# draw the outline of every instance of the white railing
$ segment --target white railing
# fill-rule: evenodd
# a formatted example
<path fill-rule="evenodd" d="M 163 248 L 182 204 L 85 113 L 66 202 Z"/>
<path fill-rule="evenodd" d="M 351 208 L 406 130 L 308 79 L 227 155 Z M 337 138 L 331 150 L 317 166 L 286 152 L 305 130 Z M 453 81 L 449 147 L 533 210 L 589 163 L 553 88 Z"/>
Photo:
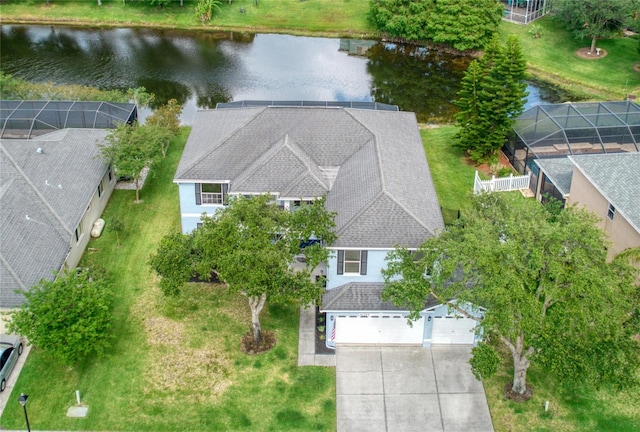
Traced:
<path fill-rule="evenodd" d="M 489 180 L 481 180 L 477 171 L 475 172 L 474 189 L 474 193 L 477 194 L 481 192 L 515 191 L 514 190 L 528 189 L 530 184 L 531 173 L 521 176 L 513 176 L 512 173 L 509 177 L 497 178 L 494 176 Z"/>
<path fill-rule="evenodd" d="M 202 192 L 201 195 L 201 200 L 202 204 L 223 204 L 223 194 L 221 193 L 216 193 Z"/>

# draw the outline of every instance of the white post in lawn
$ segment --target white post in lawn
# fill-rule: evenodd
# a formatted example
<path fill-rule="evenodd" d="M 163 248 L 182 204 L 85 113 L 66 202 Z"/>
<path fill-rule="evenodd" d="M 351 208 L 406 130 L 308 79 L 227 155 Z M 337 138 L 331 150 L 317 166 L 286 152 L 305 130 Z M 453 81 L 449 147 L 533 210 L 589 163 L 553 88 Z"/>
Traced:
<path fill-rule="evenodd" d="M 81 403 L 80 395 L 80 391 L 78 390 L 75 391 L 76 395 L 77 405 L 80 405 Z"/>

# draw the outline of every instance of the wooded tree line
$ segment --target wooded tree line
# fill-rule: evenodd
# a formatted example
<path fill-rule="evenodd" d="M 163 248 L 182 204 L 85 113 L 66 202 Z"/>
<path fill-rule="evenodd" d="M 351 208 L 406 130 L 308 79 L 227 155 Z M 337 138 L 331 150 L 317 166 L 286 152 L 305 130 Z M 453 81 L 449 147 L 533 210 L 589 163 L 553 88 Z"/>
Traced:
<path fill-rule="evenodd" d="M 502 4 L 495 0 L 371 0 L 369 15 L 369 20 L 376 28 L 390 37 L 400 38 L 409 41 L 427 41 L 450 46 L 460 51 L 481 49 L 492 40 L 498 29 L 504 9 Z"/>

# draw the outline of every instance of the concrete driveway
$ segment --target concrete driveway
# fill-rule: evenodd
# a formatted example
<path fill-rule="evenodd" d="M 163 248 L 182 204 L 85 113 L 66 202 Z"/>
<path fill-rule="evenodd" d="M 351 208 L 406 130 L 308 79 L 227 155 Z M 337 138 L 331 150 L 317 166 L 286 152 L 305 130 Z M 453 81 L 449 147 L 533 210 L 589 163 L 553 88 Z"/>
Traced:
<path fill-rule="evenodd" d="M 341 432 L 366 431 L 388 431 L 399 432 L 404 431 L 477 432 L 494 431 L 483 387 L 472 374 L 469 366 L 470 346 L 440 346 L 429 348 L 416 347 L 368 346 L 337 346 L 336 354 L 337 431 Z"/>

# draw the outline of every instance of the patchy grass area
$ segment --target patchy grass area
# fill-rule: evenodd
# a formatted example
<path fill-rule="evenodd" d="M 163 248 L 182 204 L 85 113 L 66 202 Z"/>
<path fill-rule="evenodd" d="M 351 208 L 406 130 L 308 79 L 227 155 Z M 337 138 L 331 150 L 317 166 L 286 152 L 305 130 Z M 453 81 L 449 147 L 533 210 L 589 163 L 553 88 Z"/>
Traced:
<path fill-rule="evenodd" d="M 564 432 L 581 432 L 585 431 L 602 432 L 634 432 L 640 430 L 640 389 L 632 388 L 621 391 L 610 387 L 596 388 L 560 386 L 533 363 L 527 375 L 528 383 L 534 387 L 533 397 L 528 402 L 520 403 L 507 400 L 504 396 L 504 386 L 512 380 L 512 363 L 507 351 L 503 352 L 505 360 L 499 374 L 484 382 L 485 390 L 494 426 L 496 432 L 535 431 Z M 545 412 L 545 401 L 549 401 L 549 410 Z"/>
<path fill-rule="evenodd" d="M 455 211 L 465 209 L 468 205 L 468 198 L 473 190 L 475 168 L 465 163 L 464 151 L 453 146 L 453 137 L 458 130 L 455 126 L 448 125 L 440 127 L 423 129 L 420 132 L 440 204 L 443 209 L 443 214 L 446 222 L 452 222 L 451 218 L 456 218 Z"/>
<path fill-rule="evenodd" d="M 528 34 L 531 24 L 526 26 L 503 22 L 502 27 L 503 33 L 518 35 L 522 43 L 523 51 L 528 63 L 529 72 L 544 80 L 557 83 L 580 98 L 612 100 L 622 100 L 629 94 L 640 95 L 640 73 L 633 69 L 634 64 L 640 62 L 640 57 L 637 52 L 638 40 L 631 37 L 599 40 L 597 46 L 607 51 L 607 55 L 600 59 L 582 59 L 576 55 L 577 49 L 591 45 L 588 39 L 577 39 L 557 21 L 548 17 L 534 22 L 543 29 L 542 38 L 536 39 Z"/>
<path fill-rule="evenodd" d="M 177 0 L 162 8 L 149 6 L 148 2 L 142 2 L 115 0 L 102 0 L 103 6 L 98 6 L 96 1 L 54 0 L 48 7 L 43 0 L 9 0 L 2 3 L 2 20 L 6 22 L 27 22 L 119 26 L 158 26 L 194 30 L 234 30 L 254 32 L 319 33 L 327 35 L 350 35 L 358 37 L 365 34 L 372 34 L 373 30 L 367 22 L 366 16 L 369 6 L 368 0 L 318 0 L 311 1 L 289 0 L 260 0 L 258 6 L 254 6 L 254 0 L 234 0 L 230 6 L 227 1 L 223 0 L 219 12 L 215 8 L 212 20 L 203 24 L 196 18 L 194 10 L 196 2 L 192 0 L 185 0 L 182 8 Z"/>
<path fill-rule="evenodd" d="M 172 179 L 189 130 L 185 129 L 155 174 L 150 176 L 141 192 L 142 204 L 133 204 L 135 191 L 115 190 L 104 216 L 107 223 L 102 237 L 91 242 L 83 263 L 106 267 L 114 284 L 116 296 L 112 350 L 105 358 L 91 360 L 72 369 L 57 365 L 41 352 L 32 350 L 0 421 L 2 429 L 19 429 L 24 427 L 23 411 L 16 399 L 22 391 L 29 395 L 29 419 L 34 430 L 118 430 L 123 431 L 224 430 L 335 430 L 335 376 L 333 368 L 297 367 L 298 316 L 297 308 L 268 306 L 263 313 L 263 327 L 276 333 L 279 342 L 271 352 L 256 356 L 244 355 L 240 349 L 240 338 L 249 329 L 250 314 L 246 299 L 219 285 L 191 283 L 177 299 L 163 297 L 147 264 L 148 257 L 164 234 L 179 229 L 179 212 L 177 188 Z M 75 403 L 75 390 L 81 390 L 82 401 L 89 406 L 89 416 L 84 419 L 68 419 L 65 411 Z M 121 246 L 117 248 L 115 233 L 109 229 L 109 221 L 116 216 L 123 221 L 124 228 L 120 235 Z"/>

